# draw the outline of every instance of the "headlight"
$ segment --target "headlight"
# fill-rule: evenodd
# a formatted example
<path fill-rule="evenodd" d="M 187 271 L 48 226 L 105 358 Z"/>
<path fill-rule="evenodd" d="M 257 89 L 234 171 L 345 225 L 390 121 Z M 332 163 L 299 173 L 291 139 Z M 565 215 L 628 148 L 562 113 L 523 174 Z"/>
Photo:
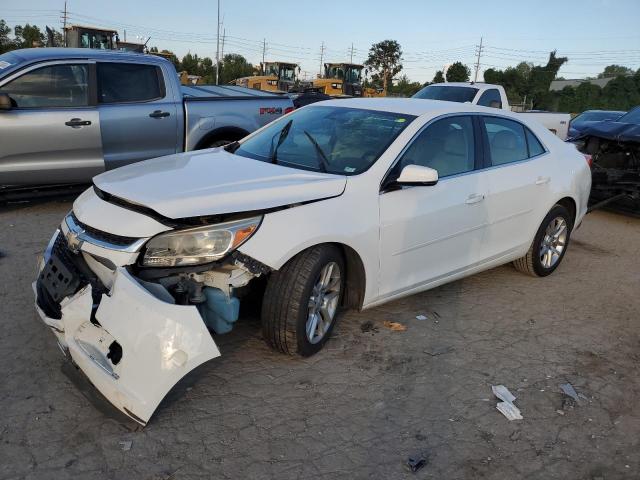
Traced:
<path fill-rule="evenodd" d="M 146 266 L 165 267 L 196 265 L 218 260 L 250 238 L 257 229 L 263 217 L 252 217 L 252 218 L 195 228 L 174 231 L 159 235 L 151 239 L 147 244 L 142 264 Z"/>

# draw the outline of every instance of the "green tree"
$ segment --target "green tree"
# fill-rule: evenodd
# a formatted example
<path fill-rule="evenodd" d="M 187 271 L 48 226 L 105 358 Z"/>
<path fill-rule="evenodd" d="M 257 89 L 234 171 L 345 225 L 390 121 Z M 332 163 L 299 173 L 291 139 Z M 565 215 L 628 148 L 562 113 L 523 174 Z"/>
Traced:
<path fill-rule="evenodd" d="M 14 29 L 15 42 L 18 48 L 31 48 L 45 45 L 46 43 L 45 36 L 36 25 L 31 25 L 27 23 L 25 26 L 16 25 Z"/>
<path fill-rule="evenodd" d="M 15 46 L 9 36 L 11 32 L 11 28 L 8 26 L 4 20 L 0 19 L 0 54 L 13 49 Z"/>
<path fill-rule="evenodd" d="M 553 109 L 554 96 L 549 90 L 550 84 L 555 78 L 561 66 L 568 61 L 567 57 L 556 57 L 556 51 L 551 51 L 549 57 L 547 64 L 543 66 L 534 66 L 531 71 L 528 83 L 528 90 L 532 99 L 534 109 Z"/>
<path fill-rule="evenodd" d="M 412 97 L 418 91 L 422 88 L 422 84 L 419 82 L 411 82 L 406 74 L 403 74 L 398 80 L 396 84 L 391 86 L 390 91 L 392 94 L 402 97 Z"/>
<path fill-rule="evenodd" d="M 254 69 L 253 65 L 246 60 L 246 58 L 238 54 L 226 54 L 222 60 L 220 76 L 219 80 L 221 84 L 227 84 L 238 78 L 249 76 L 253 75 Z"/>
<path fill-rule="evenodd" d="M 435 74 L 433 78 L 432 83 L 443 83 L 446 81 L 445 80 L 443 72 L 444 71 L 438 70 Z"/>
<path fill-rule="evenodd" d="M 447 82 L 465 82 L 469 81 L 470 75 L 470 69 L 465 65 L 460 62 L 456 62 L 449 66 L 446 72 L 446 78 Z"/>
<path fill-rule="evenodd" d="M 618 76 L 633 75 L 634 71 L 630 68 L 623 66 L 614 64 L 606 67 L 602 73 L 598 74 L 597 78 L 616 77 Z"/>
<path fill-rule="evenodd" d="M 394 40 L 386 40 L 373 44 L 369 51 L 369 55 L 365 63 L 373 72 L 372 78 L 375 82 L 376 77 L 381 82 L 384 92 L 387 92 L 388 88 L 391 85 L 393 78 L 403 69 L 401 61 L 402 51 L 399 43 Z"/>

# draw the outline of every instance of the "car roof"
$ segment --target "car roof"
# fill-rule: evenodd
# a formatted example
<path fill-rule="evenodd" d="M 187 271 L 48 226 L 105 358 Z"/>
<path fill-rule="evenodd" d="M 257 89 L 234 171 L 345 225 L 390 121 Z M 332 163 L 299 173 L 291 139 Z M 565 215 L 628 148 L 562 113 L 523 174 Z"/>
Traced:
<path fill-rule="evenodd" d="M 332 106 L 364 109 L 420 116 L 448 113 L 485 113 L 497 115 L 514 116 L 511 112 L 494 108 L 478 106 L 468 103 L 463 103 L 435 100 L 412 98 L 395 98 L 384 97 L 380 98 L 355 98 L 328 100 L 314 104 L 312 105 Z"/>
<path fill-rule="evenodd" d="M 92 59 L 115 60 L 127 60 L 138 61 L 142 59 L 153 62 L 167 62 L 169 61 L 159 56 L 133 52 L 114 50 L 105 50 L 82 48 L 66 48 L 57 47 L 53 48 L 32 48 L 16 50 L 11 51 L 12 54 L 20 58 L 22 61 L 31 63 L 40 61 L 66 59 Z"/>

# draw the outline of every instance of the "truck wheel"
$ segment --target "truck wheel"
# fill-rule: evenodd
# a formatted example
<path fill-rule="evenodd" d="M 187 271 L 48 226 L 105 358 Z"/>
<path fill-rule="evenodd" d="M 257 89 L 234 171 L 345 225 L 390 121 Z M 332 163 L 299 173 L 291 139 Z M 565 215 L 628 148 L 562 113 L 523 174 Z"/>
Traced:
<path fill-rule="evenodd" d="M 537 277 L 543 277 L 549 275 L 558 267 L 564 256 L 569 243 L 573 220 L 567 209 L 563 205 L 556 204 L 550 211 L 542 222 L 526 255 L 512 263 L 518 271 Z"/>
<path fill-rule="evenodd" d="M 300 253 L 288 262 L 279 270 L 272 273 L 268 281 L 264 296 L 262 312 L 262 329 L 265 340 L 274 349 L 290 355 L 297 354 L 307 357 L 314 354 L 320 350 L 329 337 L 336 322 L 344 288 L 345 276 L 344 260 L 339 249 L 333 246 L 325 245 L 313 247 Z"/>

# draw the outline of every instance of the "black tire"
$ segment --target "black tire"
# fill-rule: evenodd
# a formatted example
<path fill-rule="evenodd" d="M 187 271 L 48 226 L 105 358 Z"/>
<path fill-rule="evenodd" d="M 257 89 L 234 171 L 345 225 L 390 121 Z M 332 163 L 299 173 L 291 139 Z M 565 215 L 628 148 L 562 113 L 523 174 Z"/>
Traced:
<path fill-rule="evenodd" d="M 560 265 L 570 243 L 570 236 L 573 226 L 573 219 L 567 209 L 563 205 L 556 204 L 545 217 L 542 222 L 526 255 L 523 257 L 514 261 L 513 264 L 516 269 L 521 272 L 536 277 L 543 277 L 551 274 Z M 560 216 L 565 220 L 567 227 L 567 235 L 565 244 L 559 257 L 553 265 L 548 268 L 543 265 L 540 254 L 542 244 L 547 228 L 551 222 Z"/>
<path fill-rule="evenodd" d="M 296 354 L 307 357 L 316 353 L 322 348 L 330 336 L 339 316 L 345 282 L 345 267 L 342 253 L 337 247 L 329 245 L 320 245 L 308 249 L 300 253 L 290 260 L 279 270 L 272 273 L 268 281 L 263 300 L 262 315 L 262 330 L 265 341 L 275 350 L 292 355 Z M 311 343 L 307 337 L 306 328 L 309 312 L 309 303 L 313 288 L 319 278 L 321 270 L 331 262 L 335 262 L 340 270 L 340 290 L 337 309 L 330 325 L 323 338 L 317 343 Z"/>

